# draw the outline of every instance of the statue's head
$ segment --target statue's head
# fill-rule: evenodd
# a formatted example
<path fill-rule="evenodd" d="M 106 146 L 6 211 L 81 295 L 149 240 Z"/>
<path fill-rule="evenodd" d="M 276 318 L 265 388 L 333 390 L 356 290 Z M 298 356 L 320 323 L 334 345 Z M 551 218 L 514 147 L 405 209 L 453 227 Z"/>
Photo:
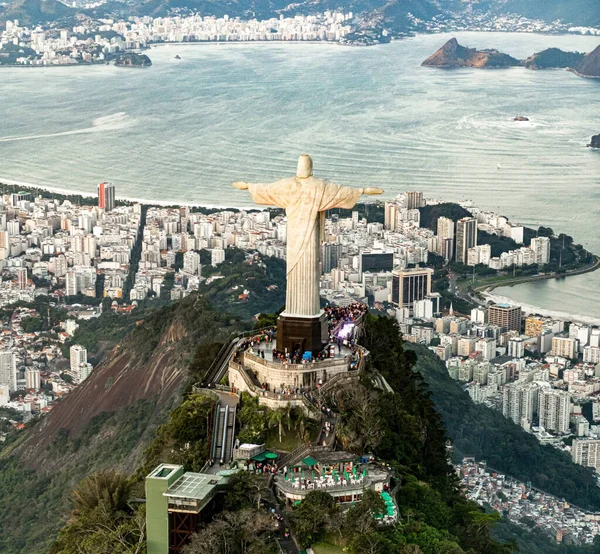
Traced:
<path fill-rule="evenodd" d="M 301 179 L 305 179 L 313 175 L 313 163 L 311 157 L 307 154 L 302 154 L 299 158 L 297 168 L 297 172 L 296 177 Z"/>

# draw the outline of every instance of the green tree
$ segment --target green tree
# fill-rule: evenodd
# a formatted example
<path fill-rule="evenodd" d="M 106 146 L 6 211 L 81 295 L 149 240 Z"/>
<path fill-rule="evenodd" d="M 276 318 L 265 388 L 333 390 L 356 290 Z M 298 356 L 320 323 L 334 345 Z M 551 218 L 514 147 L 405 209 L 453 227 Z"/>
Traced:
<path fill-rule="evenodd" d="M 303 544 L 309 545 L 317 541 L 320 535 L 327 525 L 332 517 L 334 517 L 339 509 L 331 495 L 323 491 L 313 490 L 307 494 L 299 506 L 296 507 L 293 514 L 294 527 L 298 540 Z"/>
<path fill-rule="evenodd" d="M 145 535 L 145 511 L 143 506 L 133 510 L 128 503 L 131 486 L 126 476 L 115 471 L 103 471 L 87 477 L 74 489 L 72 496 L 74 507 L 69 523 L 60 531 L 57 539 L 50 549 L 50 554 L 142 554 L 146 550 Z"/>
<path fill-rule="evenodd" d="M 382 515 L 386 512 L 385 503 L 381 495 L 374 490 L 365 488 L 363 491 L 361 502 L 350 508 L 347 513 L 346 518 L 347 529 L 351 533 L 361 535 L 365 535 L 376 529 L 377 525 L 376 515 Z"/>
<path fill-rule="evenodd" d="M 225 498 L 225 506 L 227 510 L 236 510 L 254 507 L 259 510 L 262 499 L 269 492 L 265 480 L 256 475 L 243 471 L 231 475 L 228 482 Z"/>
<path fill-rule="evenodd" d="M 278 432 L 279 442 L 282 443 L 283 427 L 283 423 L 285 415 L 284 411 L 281 408 L 276 410 L 270 410 L 268 413 L 268 428 L 270 429 L 276 427 L 278 428 Z"/>
<path fill-rule="evenodd" d="M 182 554 L 267 554 L 274 553 L 276 545 L 273 539 L 268 536 L 273 527 L 272 519 L 264 512 L 250 509 L 244 509 L 235 512 L 227 511 L 220 515 L 211 523 L 192 536 L 190 543 L 183 548 Z"/>
<path fill-rule="evenodd" d="M 112 470 L 108 470 L 93 474 L 85 479 L 73 490 L 72 494 L 76 512 L 79 513 L 91 511 L 99 506 L 103 506 L 108 510 L 113 512 L 125 510 L 127 507 L 127 501 L 130 491 L 130 485 L 126 476 L 121 473 Z"/>

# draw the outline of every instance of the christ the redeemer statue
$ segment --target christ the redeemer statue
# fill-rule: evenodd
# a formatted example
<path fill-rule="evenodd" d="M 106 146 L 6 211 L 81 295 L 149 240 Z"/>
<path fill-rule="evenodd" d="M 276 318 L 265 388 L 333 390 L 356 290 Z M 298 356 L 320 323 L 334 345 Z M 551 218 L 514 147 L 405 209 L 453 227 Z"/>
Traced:
<path fill-rule="evenodd" d="M 275 206 L 286 209 L 287 223 L 287 245 L 286 249 L 287 271 L 286 303 L 285 310 L 280 317 L 278 327 L 278 348 L 282 349 L 319 352 L 327 341 L 327 329 L 324 315 L 320 309 L 320 278 L 319 259 L 321 234 L 324 230 L 324 216 L 326 211 L 335 208 L 352 209 L 363 194 L 373 195 L 383 193 L 379 188 L 356 188 L 334 184 L 314 177 L 312 161 L 309 155 L 304 154 L 299 157 L 296 176 L 267 184 L 234 182 L 233 186 L 241 190 L 248 190 L 256 204 Z"/>

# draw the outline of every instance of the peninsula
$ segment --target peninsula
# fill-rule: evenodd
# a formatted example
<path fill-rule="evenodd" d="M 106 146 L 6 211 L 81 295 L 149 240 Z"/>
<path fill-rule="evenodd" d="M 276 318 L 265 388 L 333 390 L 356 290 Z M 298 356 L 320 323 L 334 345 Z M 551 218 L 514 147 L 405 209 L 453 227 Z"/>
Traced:
<path fill-rule="evenodd" d="M 520 66 L 533 70 L 550 69 L 568 69 L 577 75 L 590 78 L 600 78 L 600 46 L 593 51 L 587 54 L 576 52 L 566 52 L 556 48 L 550 48 L 535 54 L 523 60 L 519 60 L 496 50 L 478 50 L 460 45 L 456 38 L 452 38 L 437 51 L 423 62 L 421 66 L 430 67 L 436 67 L 448 69 L 464 67 L 481 68 L 502 68 Z"/>

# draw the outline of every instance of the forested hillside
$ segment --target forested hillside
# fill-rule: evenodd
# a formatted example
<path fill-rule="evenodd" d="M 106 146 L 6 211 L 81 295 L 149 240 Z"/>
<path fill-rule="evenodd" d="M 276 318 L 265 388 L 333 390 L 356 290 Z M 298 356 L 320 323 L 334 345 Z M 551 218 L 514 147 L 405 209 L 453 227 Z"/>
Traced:
<path fill-rule="evenodd" d="M 132 473 L 141 463 L 144 449 L 154 440 L 157 428 L 168 419 L 169 413 L 181 403 L 184 385 L 191 380 L 200 379 L 231 332 L 240 330 L 240 318 L 213 310 L 207 301 L 195 294 L 174 305 L 157 309 L 138 323 L 134 331 L 105 358 L 86 381 L 64 399 L 44 418 L 31 426 L 16 442 L 3 446 L 0 452 L 0 552 L 32 554 L 45 553 L 60 527 L 65 523 L 70 509 L 68 499 L 74 486 L 92 472 L 108 469 Z"/>
<path fill-rule="evenodd" d="M 465 456 L 473 456 L 480 460 L 486 460 L 489 466 L 524 482 L 531 481 L 533 485 L 583 508 L 595 511 L 600 510 L 600 491 L 592 470 L 573 463 L 568 455 L 547 445 L 542 446 L 533 435 L 527 433 L 499 412 L 473 402 L 458 382 L 450 378 L 443 362 L 428 349 L 418 345 L 406 344 L 406 348 L 414 353 L 416 360 L 415 369 L 422 374 L 432 393 L 437 408 L 441 415 L 448 434 L 453 444 L 455 458 L 460 459 Z"/>

